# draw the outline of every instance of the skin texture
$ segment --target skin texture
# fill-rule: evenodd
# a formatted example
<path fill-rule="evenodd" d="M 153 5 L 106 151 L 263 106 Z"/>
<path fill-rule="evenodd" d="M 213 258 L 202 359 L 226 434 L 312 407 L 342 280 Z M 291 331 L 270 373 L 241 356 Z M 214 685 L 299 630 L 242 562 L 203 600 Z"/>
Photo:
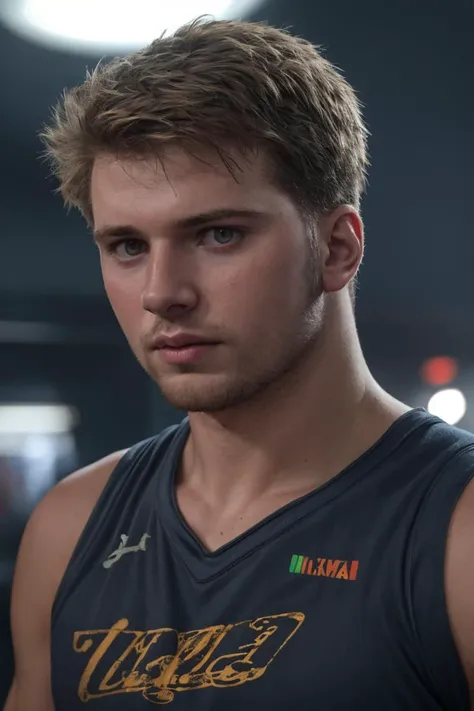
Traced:
<path fill-rule="evenodd" d="M 120 324 L 139 361 L 159 386 L 169 402 L 181 410 L 215 412 L 232 408 L 256 396 L 291 370 L 316 347 L 323 326 L 320 276 L 313 259 L 308 230 L 290 199 L 264 179 L 262 161 L 244 171 L 237 183 L 221 163 L 205 164 L 178 152 L 166 158 L 166 175 L 161 167 L 148 162 L 118 161 L 106 157 L 96 162 L 92 179 L 92 195 L 96 229 L 100 232 L 105 225 L 132 225 L 142 233 L 137 239 L 122 243 L 112 257 L 107 251 L 115 238 L 98 239 L 105 289 Z M 177 366 L 166 364 L 150 344 L 154 334 L 175 332 L 180 329 L 198 333 L 221 344 L 197 365 Z M 223 219 L 187 229 L 176 224 L 183 217 L 220 209 L 242 209 L 260 213 L 257 218 L 239 217 Z"/>

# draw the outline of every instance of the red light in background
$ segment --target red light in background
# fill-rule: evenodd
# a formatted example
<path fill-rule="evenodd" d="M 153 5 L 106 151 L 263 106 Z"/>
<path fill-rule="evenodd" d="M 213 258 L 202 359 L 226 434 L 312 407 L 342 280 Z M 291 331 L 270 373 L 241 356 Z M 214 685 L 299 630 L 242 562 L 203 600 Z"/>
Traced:
<path fill-rule="evenodd" d="M 458 366 L 456 360 L 450 357 L 443 357 L 439 356 L 428 359 L 423 364 L 421 370 L 421 374 L 424 381 L 429 384 L 435 386 L 441 386 L 449 384 L 457 377 L 458 371 Z"/>

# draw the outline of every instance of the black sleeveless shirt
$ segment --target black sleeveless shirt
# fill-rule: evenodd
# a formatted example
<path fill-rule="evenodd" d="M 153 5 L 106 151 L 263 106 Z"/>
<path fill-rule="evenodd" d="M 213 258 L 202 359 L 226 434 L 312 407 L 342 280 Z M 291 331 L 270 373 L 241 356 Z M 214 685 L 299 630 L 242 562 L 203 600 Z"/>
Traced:
<path fill-rule="evenodd" d="M 265 709 L 315 711 L 469 711 L 468 689 L 449 627 L 444 591 L 444 561 L 447 532 L 453 509 L 474 472 L 474 436 L 450 426 L 418 409 L 402 416 L 374 446 L 340 474 L 315 491 L 287 505 L 215 552 L 207 552 L 180 515 L 174 495 L 174 474 L 189 431 L 189 419 L 129 449 L 112 474 L 82 534 L 56 596 L 52 619 L 52 684 L 56 711 L 143 711 L 168 704 L 172 711 L 235 711 Z"/>

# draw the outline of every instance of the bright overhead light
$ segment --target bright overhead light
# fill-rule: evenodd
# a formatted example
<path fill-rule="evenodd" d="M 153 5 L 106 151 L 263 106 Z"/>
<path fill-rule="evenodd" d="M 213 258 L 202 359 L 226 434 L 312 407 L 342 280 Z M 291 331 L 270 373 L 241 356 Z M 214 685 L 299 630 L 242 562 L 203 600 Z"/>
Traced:
<path fill-rule="evenodd" d="M 1 16 L 13 30 L 28 38 L 66 50 L 104 53 L 132 51 L 145 46 L 164 33 L 169 34 L 185 23 L 203 15 L 210 15 L 217 19 L 228 19 L 241 17 L 256 9 L 265 0 L 182 0 L 166 3 L 161 0 L 4 0 L 0 5 Z"/>
<path fill-rule="evenodd" d="M 22 434 L 26 435 L 37 434 L 57 434 L 71 431 L 77 423 L 77 413 L 68 406 L 50 404 L 5 404 L 0 406 L 0 435 L 15 435 Z"/>
<path fill-rule="evenodd" d="M 432 396 L 428 404 L 428 411 L 432 414 L 442 419 L 449 424 L 454 425 L 458 423 L 466 415 L 467 405 L 465 397 L 461 391 L 457 389 L 445 389 L 439 391 Z"/>

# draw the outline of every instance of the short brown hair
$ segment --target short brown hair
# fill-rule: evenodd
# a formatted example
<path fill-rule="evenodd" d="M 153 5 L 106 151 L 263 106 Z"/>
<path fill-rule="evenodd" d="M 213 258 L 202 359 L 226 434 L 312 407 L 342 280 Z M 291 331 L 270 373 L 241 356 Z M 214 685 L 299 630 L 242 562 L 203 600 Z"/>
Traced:
<path fill-rule="evenodd" d="M 305 40 L 263 23 L 231 21 L 211 21 L 201 18 L 178 29 L 172 36 L 159 38 L 143 50 L 98 66 L 81 85 L 65 92 L 54 112 L 52 122 L 41 134 L 66 204 L 77 207 L 91 225 L 90 180 L 94 159 L 100 152 L 121 155 L 159 155 L 170 142 L 190 151 L 195 147 L 214 148 L 231 171 L 238 169 L 226 148 L 233 147 L 243 150 L 263 148 L 270 159 L 276 182 L 310 215 L 328 211 L 342 204 L 358 205 L 364 189 L 368 161 L 366 144 L 367 132 L 355 92 L 337 69 L 324 58 L 317 47 Z"/>
<path fill-rule="evenodd" d="M 367 134 L 355 92 L 337 70 L 307 41 L 265 24 L 233 21 L 211 21 L 200 19 L 178 29 L 173 36 L 159 38 L 146 48 L 128 56 L 97 67 L 81 85 L 65 92 L 54 112 L 52 123 L 41 134 L 66 203 L 79 208 L 88 220 L 92 219 L 89 194 L 90 175 L 94 158 L 100 153 L 137 154 L 158 153 L 171 142 L 191 149 L 193 145 L 214 147 L 225 158 L 225 146 L 234 145 L 239 148 L 266 147 L 282 188 L 310 210 L 326 211 L 345 203 L 357 206 L 364 188 L 367 163 L 366 140 Z"/>

